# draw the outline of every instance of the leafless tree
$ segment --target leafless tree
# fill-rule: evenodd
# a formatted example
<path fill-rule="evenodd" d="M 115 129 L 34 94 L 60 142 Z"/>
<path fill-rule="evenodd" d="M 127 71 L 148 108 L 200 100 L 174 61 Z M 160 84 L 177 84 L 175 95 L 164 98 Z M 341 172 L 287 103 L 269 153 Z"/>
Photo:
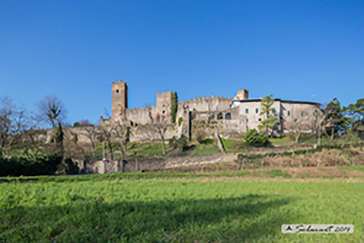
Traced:
<path fill-rule="evenodd" d="M 93 157 L 96 157 L 96 153 L 95 153 L 97 145 L 97 144 L 99 141 L 100 133 L 100 129 L 94 126 L 86 126 L 82 127 L 81 133 L 89 139 L 90 141 L 91 150 Z"/>
<path fill-rule="evenodd" d="M 315 110 L 309 115 L 308 120 L 309 125 L 311 129 L 314 133 L 317 140 L 317 144 L 320 145 L 321 141 L 320 142 L 321 136 L 325 131 L 324 126 L 324 121 L 325 117 L 323 113 L 321 111 Z"/>
<path fill-rule="evenodd" d="M 125 158 L 126 144 L 128 142 L 130 131 L 130 127 L 126 125 L 126 124 L 119 120 L 115 123 L 114 133 L 113 135 L 117 138 L 120 143 L 121 158 Z"/>
<path fill-rule="evenodd" d="M 71 130 L 67 130 L 69 131 L 65 132 L 64 136 L 66 147 L 66 153 L 69 155 L 66 157 L 77 158 L 85 160 L 86 158 L 86 151 L 84 147 L 80 144 L 78 138 L 78 134 L 75 132 Z M 81 154 L 81 158 L 80 157 Z"/>
<path fill-rule="evenodd" d="M 0 157 L 9 155 L 10 151 L 14 148 L 14 146 L 21 142 L 21 138 L 22 132 L 26 130 L 30 126 L 29 119 L 27 119 L 25 109 L 15 106 L 10 98 L 6 97 L 1 99 L 0 100 Z"/>
<path fill-rule="evenodd" d="M 168 128 L 167 118 L 165 120 L 163 116 L 162 119 L 153 119 L 151 109 L 149 109 L 148 114 L 149 117 L 151 122 L 151 127 L 158 135 L 161 140 L 162 148 L 162 153 L 164 154 L 166 153 L 165 144 L 165 134 Z"/>
<path fill-rule="evenodd" d="M 107 125 L 105 123 L 103 126 L 99 126 L 99 127 L 97 135 L 97 139 L 102 142 L 103 146 L 103 155 L 104 159 L 106 157 L 105 152 L 105 144 L 109 145 L 108 146 L 109 151 L 111 160 L 113 160 L 113 154 L 112 137 L 115 130 L 115 126 L 111 123 Z M 111 118 L 110 114 L 107 109 L 105 109 L 105 115 L 110 122 Z"/>
<path fill-rule="evenodd" d="M 287 129 L 289 133 L 293 134 L 295 137 L 295 143 L 298 143 L 300 137 L 303 133 L 307 133 L 308 130 L 310 130 L 310 125 L 308 120 L 306 119 L 292 119 L 286 123 L 286 129 Z"/>
<path fill-rule="evenodd" d="M 57 121 L 63 122 L 66 116 L 67 112 L 62 101 L 54 95 L 50 95 L 46 97 L 38 104 L 38 113 L 37 120 L 40 122 L 50 124 L 54 129 L 57 125 Z"/>

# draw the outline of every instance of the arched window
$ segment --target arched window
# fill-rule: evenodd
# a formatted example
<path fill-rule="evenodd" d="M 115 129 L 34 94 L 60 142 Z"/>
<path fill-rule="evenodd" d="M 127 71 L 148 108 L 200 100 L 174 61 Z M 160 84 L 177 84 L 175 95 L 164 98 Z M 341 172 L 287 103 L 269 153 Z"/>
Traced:
<path fill-rule="evenodd" d="M 226 121 L 227 120 L 231 120 L 231 113 L 226 113 L 225 116 Z"/>
<path fill-rule="evenodd" d="M 223 116 L 221 112 L 217 114 L 217 119 L 219 120 L 223 119 Z"/>

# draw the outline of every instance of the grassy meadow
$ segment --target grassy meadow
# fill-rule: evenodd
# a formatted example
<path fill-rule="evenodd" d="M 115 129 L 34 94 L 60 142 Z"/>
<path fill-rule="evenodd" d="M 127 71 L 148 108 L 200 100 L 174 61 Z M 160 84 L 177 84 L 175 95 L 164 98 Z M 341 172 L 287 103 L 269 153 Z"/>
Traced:
<path fill-rule="evenodd" d="M 210 174 L 124 174 L 42 177 L 35 177 L 33 181 L 23 177 L 12 180 L 5 179 L 0 184 L 0 242 L 218 242 L 361 242 L 364 238 L 364 182 L 348 183 L 344 181 L 331 180 L 318 182 L 280 181 L 272 181 L 267 177 L 280 177 L 287 178 L 283 172 L 273 170 L 264 174 L 267 181 L 238 181 L 239 178 L 249 176 L 249 172 Z M 298 224 L 353 224 L 355 229 L 353 234 L 309 234 L 303 235 L 281 234 L 280 226 L 287 223 Z M 232 176 L 229 180 L 224 180 L 228 175 Z"/>

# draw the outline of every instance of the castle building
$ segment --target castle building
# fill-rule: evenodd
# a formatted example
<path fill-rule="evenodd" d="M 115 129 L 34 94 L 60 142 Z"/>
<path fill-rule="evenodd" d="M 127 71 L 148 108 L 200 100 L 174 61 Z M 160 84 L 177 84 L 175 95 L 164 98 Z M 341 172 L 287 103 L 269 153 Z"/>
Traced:
<path fill-rule="evenodd" d="M 221 124 L 221 131 L 243 133 L 250 129 L 257 129 L 263 119 L 267 119 L 266 115 L 261 115 L 262 108 L 261 105 L 261 99 L 249 99 L 249 92 L 245 89 L 238 90 L 234 99 L 230 98 L 218 97 L 214 95 L 210 97 L 196 97 L 192 100 L 178 102 L 177 120 L 181 118 L 185 121 L 187 119 L 192 122 L 184 122 L 190 126 L 189 130 L 194 130 L 194 128 L 203 121 L 215 120 Z M 128 87 L 126 83 L 120 80 L 112 83 L 112 117 L 109 119 L 100 118 L 100 125 L 108 123 L 112 124 L 118 121 L 127 122 L 132 125 L 145 124 L 149 124 L 153 121 L 171 123 L 171 114 L 172 92 L 170 91 L 163 93 L 157 93 L 156 98 L 156 106 L 133 109 L 128 109 Z M 281 133 L 286 132 L 286 124 L 306 119 L 314 113 L 321 112 L 319 103 L 284 100 L 280 99 L 275 99 L 271 109 L 270 116 L 276 116 L 278 121 L 277 132 Z"/>

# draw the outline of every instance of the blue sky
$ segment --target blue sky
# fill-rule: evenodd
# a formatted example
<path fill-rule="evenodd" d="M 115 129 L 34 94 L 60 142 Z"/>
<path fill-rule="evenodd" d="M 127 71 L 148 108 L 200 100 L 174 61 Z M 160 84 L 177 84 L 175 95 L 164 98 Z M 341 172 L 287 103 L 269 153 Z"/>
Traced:
<path fill-rule="evenodd" d="M 235 97 L 236 91 L 244 88 L 248 90 L 252 99 L 272 94 L 277 98 L 326 103 L 336 96 L 344 106 L 364 97 L 364 1 L 284 1 L 244 0 L 234 1 L 163 0 L 147 1 L 102 1 L 80 0 L 74 1 L 0 0 L 0 96 L 8 96 L 31 111 L 39 100 L 52 93 L 62 99 L 68 111 L 68 123 L 87 119 L 95 123 L 104 112 L 104 108 L 111 110 L 111 83 L 121 79 L 129 84 L 129 108 L 143 107 L 147 101 L 155 105 L 156 93 L 176 90 L 180 100 L 188 100 L 197 96 L 216 96 Z"/>

